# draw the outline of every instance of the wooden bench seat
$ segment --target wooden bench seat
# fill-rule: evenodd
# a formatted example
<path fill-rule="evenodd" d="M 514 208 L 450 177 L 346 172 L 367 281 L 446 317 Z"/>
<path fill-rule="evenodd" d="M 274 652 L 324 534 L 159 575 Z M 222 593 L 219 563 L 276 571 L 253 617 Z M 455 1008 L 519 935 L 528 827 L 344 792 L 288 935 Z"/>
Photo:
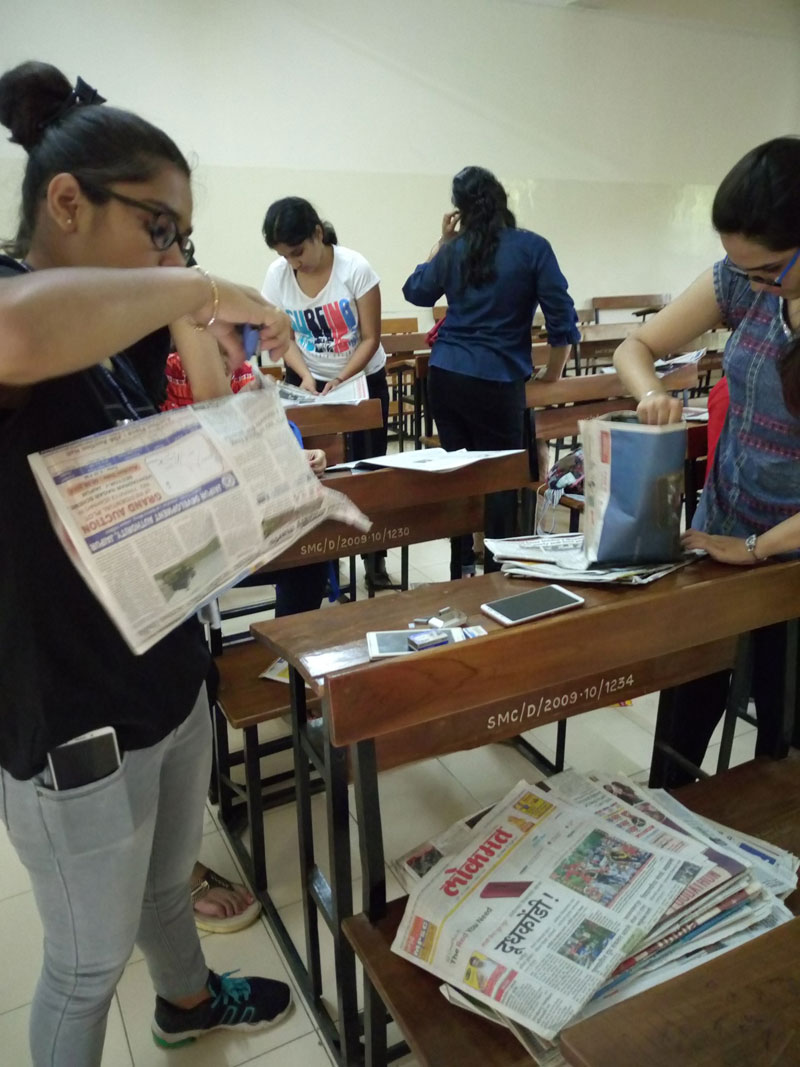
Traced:
<path fill-rule="evenodd" d="M 404 911 L 407 897 L 389 903 L 385 915 L 372 921 L 364 913 L 343 920 L 343 929 L 378 994 L 396 1021 L 421 1067 L 530 1067 L 531 1059 L 509 1030 L 447 1003 L 439 991 L 440 979 L 391 952 L 391 945 Z M 680 800 L 698 813 L 769 841 L 798 854 L 800 843 L 800 752 L 784 761 L 754 760 L 718 776 L 675 791 Z M 743 968 L 751 954 L 761 956 L 765 948 L 755 941 L 684 976 L 707 993 L 704 1001 L 670 1000 L 671 990 L 682 978 L 640 996 L 673 1006 L 672 1029 L 684 1039 L 691 1024 L 698 1028 L 692 1045 L 705 1053 L 702 1064 L 759 1063 L 761 1036 L 757 1020 L 744 1015 L 726 1050 L 715 1027 L 714 1005 L 724 1001 L 725 989 L 737 985 L 737 954 Z M 619 1040 L 621 1015 L 629 1022 L 637 1016 L 636 1000 L 622 1003 L 562 1033 L 561 1046 L 570 1063 L 589 1066 L 598 1063 L 626 1066 L 654 1062 L 639 1051 L 639 1058 Z M 669 1060 L 668 1027 L 659 1029 L 665 1063 L 689 1061 Z M 795 892 L 786 902 L 795 915 L 800 914 L 800 892 Z M 600 1040 L 608 1050 L 608 1058 L 594 1059 Z M 787 1002 L 774 998 L 781 1006 L 785 1029 L 788 1024 Z M 791 924 L 793 948 L 798 942 L 799 921 Z M 708 1053 L 719 1040 L 719 1059 Z M 378 1067 L 383 1062 L 379 1054 L 373 1062 Z M 773 1059 L 776 1064 L 796 1061 Z"/>

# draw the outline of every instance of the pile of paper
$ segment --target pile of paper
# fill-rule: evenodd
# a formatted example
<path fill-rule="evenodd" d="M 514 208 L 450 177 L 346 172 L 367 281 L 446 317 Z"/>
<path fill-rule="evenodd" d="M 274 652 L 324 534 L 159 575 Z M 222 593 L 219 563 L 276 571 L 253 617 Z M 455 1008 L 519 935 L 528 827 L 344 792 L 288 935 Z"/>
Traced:
<path fill-rule="evenodd" d="M 533 535 L 504 539 L 485 539 L 485 545 L 503 565 L 501 571 L 512 576 L 553 580 L 597 583 L 648 584 L 699 558 L 697 553 L 689 553 L 678 562 L 647 565 L 611 566 L 590 562 L 585 552 L 583 533 L 569 534 Z"/>
<path fill-rule="evenodd" d="M 278 385 L 278 393 L 283 407 L 291 407 L 311 404 L 356 405 L 369 398 L 366 376 L 362 373 L 354 376 L 346 381 L 333 388 L 326 394 L 314 394 L 300 387 L 283 382 Z"/>
<path fill-rule="evenodd" d="M 534 785 L 521 782 L 497 805 L 463 821 L 399 859 L 393 866 L 411 892 L 392 950 L 443 979 L 446 999 L 509 1026 L 538 1063 L 551 1067 L 562 1062 L 555 1040 L 564 1027 L 710 959 L 793 918 L 781 899 L 796 888 L 798 859 L 783 850 L 718 825 L 691 813 L 666 793 L 641 787 L 623 776 L 598 773 L 585 776 L 568 771 Z"/>

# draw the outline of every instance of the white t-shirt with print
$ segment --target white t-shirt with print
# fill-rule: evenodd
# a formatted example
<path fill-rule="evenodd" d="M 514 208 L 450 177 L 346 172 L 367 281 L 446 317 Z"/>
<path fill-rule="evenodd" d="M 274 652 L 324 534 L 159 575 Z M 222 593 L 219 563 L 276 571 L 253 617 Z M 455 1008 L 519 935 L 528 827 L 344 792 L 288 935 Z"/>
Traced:
<path fill-rule="evenodd" d="M 334 244 L 331 276 L 322 291 L 310 298 L 299 287 L 292 267 L 282 256 L 269 266 L 262 289 L 264 298 L 288 314 L 292 322 L 296 342 L 313 377 L 327 382 L 337 377 L 348 361 L 361 339 L 356 301 L 378 284 L 380 279 L 363 256 L 352 250 Z M 380 344 L 364 370 L 368 375 L 378 370 L 387 362 L 385 352 Z"/>

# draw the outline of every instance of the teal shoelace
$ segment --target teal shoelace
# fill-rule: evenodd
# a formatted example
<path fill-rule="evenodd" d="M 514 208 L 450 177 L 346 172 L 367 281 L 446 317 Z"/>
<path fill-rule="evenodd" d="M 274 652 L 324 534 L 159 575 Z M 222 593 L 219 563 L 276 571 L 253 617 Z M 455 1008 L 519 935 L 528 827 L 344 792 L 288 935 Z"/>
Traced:
<path fill-rule="evenodd" d="M 244 978 L 232 978 L 238 971 L 226 972 L 219 976 L 220 987 L 212 1003 L 212 1008 L 216 1008 L 221 1002 L 223 1006 L 228 1006 L 231 1002 L 237 1005 L 247 1001 L 251 990 L 250 983 Z"/>

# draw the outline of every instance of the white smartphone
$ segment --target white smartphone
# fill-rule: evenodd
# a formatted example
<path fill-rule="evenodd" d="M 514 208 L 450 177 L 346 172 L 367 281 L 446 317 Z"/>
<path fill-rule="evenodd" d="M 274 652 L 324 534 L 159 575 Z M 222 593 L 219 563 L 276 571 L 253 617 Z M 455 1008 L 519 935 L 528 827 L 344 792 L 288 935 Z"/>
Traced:
<path fill-rule="evenodd" d="M 104 778 L 113 773 L 122 763 L 116 733 L 113 727 L 107 726 L 85 733 L 48 751 L 48 762 L 52 776 L 54 789 L 61 790 L 76 788 Z"/>
<path fill-rule="evenodd" d="M 481 609 L 485 614 L 507 626 L 514 625 L 581 606 L 585 603 L 584 599 L 556 584 L 554 584 L 482 604 Z"/>
<path fill-rule="evenodd" d="M 414 649 L 410 648 L 408 642 L 409 636 L 419 632 L 411 629 L 392 631 L 379 631 L 367 632 L 366 637 L 370 660 L 412 653 Z M 459 627 L 456 628 L 442 628 L 440 632 L 447 635 L 447 643 L 455 643 L 466 639 L 463 630 Z"/>

